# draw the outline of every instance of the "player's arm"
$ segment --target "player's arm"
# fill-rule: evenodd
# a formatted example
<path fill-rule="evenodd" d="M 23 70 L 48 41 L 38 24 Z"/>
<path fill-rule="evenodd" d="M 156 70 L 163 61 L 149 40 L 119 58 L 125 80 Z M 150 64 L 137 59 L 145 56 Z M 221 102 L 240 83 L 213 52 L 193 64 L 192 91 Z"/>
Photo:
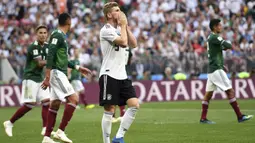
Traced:
<path fill-rule="evenodd" d="M 119 36 L 117 35 L 115 39 L 113 41 L 114 44 L 119 45 L 119 46 L 124 48 L 128 46 L 128 40 L 126 27 L 128 26 L 125 25 L 121 25 L 121 35 Z"/>
<path fill-rule="evenodd" d="M 33 59 L 33 60 L 37 62 L 37 66 L 40 67 L 42 67 L 46 65 L 46 61 L 44 60 L 42 60 L 42 56 L 41 56 L 39 51 L 37 50 L 39 49 L 34 48 L 34 45 L 32 45 L 28 47 L 28 53 Z"/>
<path fill-rule="evenodd" d="M 131 31 L 129 26 L 127 26 L 127 32 L 128 42 L 128 46 L 131 48 L 136 48 L 137 46 L 137 41 L 135 37 Z"/>
<path fill-rule="evenodd" d="M 215 44 L 219 44 L 223 51 L 224 50 L 231 49 L 232 48 L 232 44 L 229 42 L 223 39 L 222 37 L 218 36 L 217 38 L 215 37 L 216 38 L 211 41 Z"/>
<path fill-rule="evenodd" d="M 222 49 L 225 50 L 233 48 L 232 47 L 232 45 L 230 41 L 227 41 L 223 40 L 222 45 Z"/>
<path fill-rule="evenodd" d="M 121 28 L 121 35 L 116 37 L 113 41 L 113 43 L 120 46 L 124 48 L 128 46 L 128 42 L 127 27 L 127 20 L 126 16 L 122 11 L 121 13 L 118 20 L 118 24 Z"/>
<path fill-rule="evenodd" d="M 87 68 L 83 67 L 79 65 L 75 65 L 75 63 L 71 61 L 68 61 L 68 67 L 72 69 L 75 69 L 82 73 L 84 77 L 85 75 L 85 77 L 88 76 L 89 76 L 93 73 Z"/>
<path fill-rule="evenodd" d="M 52 66 L 53 66 L 53 62 L 54 58 L 56 55 L 58 45 L 62 39 L 57 37 L 56 35 L 53 35 L 51 40 L 50 41 L 49 45 L 49 49 L 47 57 L 46 68 L 45 76 L 45 80 L 44 80 L 42 85 L 40 86 L 44 89 L 45 89 L 50 85 L 49 81 L 50 81 Z"/>
<path fill-rule="evenodd" d="M 35 59 L 37 62 L 37 66 L 40 67 L 44 67 L 46 64 L 46 60 L 42 60 L 41 58 L 37 58 Z"/>

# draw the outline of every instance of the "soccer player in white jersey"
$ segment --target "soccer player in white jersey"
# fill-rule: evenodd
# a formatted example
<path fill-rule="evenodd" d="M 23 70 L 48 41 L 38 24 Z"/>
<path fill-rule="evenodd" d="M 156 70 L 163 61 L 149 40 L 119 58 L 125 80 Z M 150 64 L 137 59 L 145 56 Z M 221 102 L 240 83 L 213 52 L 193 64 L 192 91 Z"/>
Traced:
<path fill-rule="evenodd" d="M 100 85 L 100 106 L 104 106 L 104 112 L 102 120 L 103 143 L 110 143 L 110 137 L 112 124 L 111 121 L 112 120 L 116 105 L 128 105 L 128 108 L 124 115 L 117 133 L 115 137 L 113 138 L 112 143 L 124 143 L 124 135 L 131 125 L 135 118 L 136 113 L 139 108 L 139 103 L 135 91 L 134 87 L 132 85 L 132 81 L 128 79 L 126 72 L 125 66 L 127 62 L 129 52 L 127 48 L 133 48 L 137 47 L 137 42 L 134 36 L 127 25 L 127 19 L 124 13 L 120 9 L 116 2 L 110 2 L 105 4 L 103 10 L 106 21 L 100 32 L 100 41 L 101 49 L 103 56 L 103 60 L 100 72 L 99 87 Z"/>

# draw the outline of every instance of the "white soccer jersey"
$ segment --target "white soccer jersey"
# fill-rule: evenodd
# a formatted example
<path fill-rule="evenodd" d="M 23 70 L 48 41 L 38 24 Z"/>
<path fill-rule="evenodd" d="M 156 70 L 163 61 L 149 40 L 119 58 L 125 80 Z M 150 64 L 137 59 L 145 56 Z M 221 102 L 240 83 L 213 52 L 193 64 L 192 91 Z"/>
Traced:
<path fill-rule="evenodd" d="M 128 56 L 129 54 L 128 47 L 124 48 L 114 44 L 113 42 L 120 34 L 120 27 L 117 28 L 117 29 L 110 25 L 111 24 L 106 24 L 100 31 L 100 44 L 103 57 L 103 60 L 100 72 L 100 77 L 105 74 L 111 76 L 112 78 L 120 80 L 127 79 L 127 77 L 125 65 L 127 64 Z"/>

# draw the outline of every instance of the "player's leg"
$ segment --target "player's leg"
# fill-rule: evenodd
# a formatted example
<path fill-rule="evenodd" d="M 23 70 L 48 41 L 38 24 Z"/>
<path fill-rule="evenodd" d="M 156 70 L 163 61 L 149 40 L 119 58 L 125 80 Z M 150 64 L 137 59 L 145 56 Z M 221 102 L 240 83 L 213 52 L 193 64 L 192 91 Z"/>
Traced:
<path fill-rule="evenodd" d="M 228 97 L 230 105 L 231 105 L 236 114 L 238 121 L 239 122 L 243 122 L 248 120 L 252 118 L 254 116 L 252 115 L 243 115 L 240 110 L 239 106 L 234 94 L 234 89 L 231 88 L 231 89 L 225 91 Z"/>
<path fill-rule="evenodd" d="M 112 125 L 112 121 L 113 115 L 115 111 L 115 105 L 118 105 L 119 101 L 119 92 L 120 92 L 118 80 L 116 80 L 107 75 L 102 75 L 99 80 L 100 92 L 100 106 L 104 106 L 104 111 L 101 124 L 102 128 L 103 139 L 103 143 L 110 143 L 110 137 Z"/>
<path fill-rule="evenodd" d="M 117 133 L 115 138 L 113 139 L 112 143 L 124 143 L 124 141 L 123 139 L 126 132 L 127 131 L 128 131 L 135 118 L 137 112 L 139 108 L 139 101 L 137 97 L 136 96 L 135 90 L 132 84 L 131 80 L 126 80 L 122 82 L 121 87 L 121 100 L 124 99 L 124 100 L 128 106 L 128 108 L 125 113 L 121 121 L 120 126 Z M 125 105 L 125 102 L 124 104 L 120 103 L 120 105 Z"/>
<path fill-rule="evenodd" d="M 75 86 L 76 88 L 74 89 L 80 93 L 78 94 L 80 98 L 80 100 L 83 104 L 86 110 L 87 109 L 91 109 L 95 107 L 95 105 L 93 104 L 88 105 L 90 104 L 88 104 L 86 99 L 85 88 L 81 81 L 79 80 L 75 80 L 74 83 L 75 81 Z"/>
<path fill-rule="evenodd" d="M 230 103 L 232 107 L 235 112 L 239 122 L 242 122 L 248 120 L 252 118 L 252 116 L 248 115 L 249 116 L 243 115 L 242 114 L 240 110 L 239 106 L 235 97 L 233 88 L 232 87 L 230 80 L 228 78 L 226 73 L 222 70 L 218 70 L 214 72 L 214 75 L 213 80 L 214 84 L 220 88 L 224 91 L 226 92 L 227 96 L 228 96 L 229 102 Z"/>
<path fill-rule="evenodd" d="M 75 93 L 71 95 L 66 97 L 66 101 L 65 108 L 61 123 L 60 124 L 59 129 L 63 131 L 65 131 L 65 129 L 68 124 L 68 123 L 71 119 L 73 115 L 74 110 L 75 112 L 76 107 L 78 104 L 79 98 L 76 93 Z"/>
<path fill-rule="evenodd" d="M 23 80 L 22 85 L 22 95 L 21 99 L 22 105 L 13 115 L 9 120 L 4 122 L 3 124 L 4 124 L 6 134 L 11 137 L 12 136 L 12 128 L 14 123 L 21 118 L 35 106 L 36 102 L 36 97 L 38 89 L 37 83 L 31 80 Z"/>
<path fill-rule="evenodd" d="M 112 116 L 116 119 L 112 121 L 113 123 L 117 122 L 121 122 L 123 115 L 124 117 L 125 111 L 125 105 L 121 106 L 119 106 L 120 114 L 121 115 L 117 118 L 114 117 L 116 116 Z M 114 113 L 114 115 L 115 115 L 115 114 Z"/>
<path fill-rule="evenodd" d="M 103 143 L 110 143 L 110 136 L 111 132 L 112 124 L 113 115 L 115 111 L 115 105 L 104 105 L 104 111 L 101 123 L 103 138 Z"/>
<path fill-rule="evenodd" d="M 205 95 L 204 94 L 204 98 L 202 102 L 202 111 L 200 121 L 200 123 L 210 124 L 214 124 L 216 123 L 207 119 L 207 115 L 209 107 L 209 104 L 211 99 L 213 95 L 213 91 L 207 91 Z"/>
<path fill-rule="evenodd" d="M 213 80 L 213 77 L 214 73 L 210 73 L 209 75 L 208 73 L 208 77 L 206 85 L 206 95 L 205 93 L 204 98 L 202 102 L 202 111 L 200 121 L 200 123 L 207 124 L 214 124 L 216 123 L 207 119 L 207 115 L 210 101 L 213 95 L 213 91 L 217 89 L 216 85 L 214 84 L 212 80 Z"/>
<path fill-rule="evenodd" d="M 47 120 L 48 112 L 50 104 L 50 99 L 45 99 L 47 100 L 42 100 L 41 104 L 42 104 L 41 116 L 42 118 L 42 128 L 41 135 L 44 135 L 46 131 Z"/>
<path fill-rule="evenodd" d="M 69 81 L 67 77 L 63 72 L 56 70 L 52 70 L 51 76 L 52 74 L 51 81 L 51 85 L 55 93 L 57 99 L 62 101 L 66 99 L 66 103 L 63 116 L 60 124 L 59 129 L 58 129 L 53 137 L 57 139 L 64 141 L 62 142 L 72 143 L 72 141 L 68 138 L 67 137 L 64 131 L 65 131 L 65 129 L 72 117 L 78 103 L 78 97 Z"/>
<path fill-rule="evenodd" d="M 48 112 L 47 120 L 46 131 L 44 135 L 44 137 L 42 143 L 55 143 L 50 137 L 54 128 L 56 121 L 57 113 L 59 109 L 61 102 L 58 98 L 57 100 L 57 96 L 56 96 L 54 91 L 52 91 L 51 98 L 50 106 Z M 52 86 L 51 87 L 52 89 Z"/>
<path fill-rule="evenodd" d="M 48 87 L 46 90 L 44 90 L 41 88 L 39 88 L 38 96 L 38 100 L 41 102 L 42 108 L 41 112 L 42 122 L 42 128 L 43 126 L 41 133 L 41 135 L 44 135 L 46 131 L 47 119 L 49 109 L 50 105 L 50 92 Z"/>
<path fill-rule="evenodd" d="M 50 137 L 55 125 L 56 121 L 57 113 L 60 107 L 61 101 L 57 99 L 53 99 L 52 97 L 50 105 L 48 112 L 47 120 L 46 131 L 44 135 L 45 136 Z"/>

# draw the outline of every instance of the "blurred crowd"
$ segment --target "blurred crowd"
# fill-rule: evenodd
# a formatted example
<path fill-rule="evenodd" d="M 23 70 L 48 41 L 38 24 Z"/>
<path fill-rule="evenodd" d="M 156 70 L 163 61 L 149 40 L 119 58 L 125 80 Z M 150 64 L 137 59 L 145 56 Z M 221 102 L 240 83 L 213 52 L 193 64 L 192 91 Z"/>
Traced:
<path fill-rule="evenodd" d="M 183 73 L 195 78 L 201 73 L 206 73 L 208 66 L 206 38 L 211 33 L 208 25 L 211 18 L 221 18 L 223 27 L 222 37 L 232 42 L 234 49 L 224 52 L 225 63 L 230 72 L 251 71 L 255 69 L 255 0 L 116 0 L 128 17 L 129 25 L 138 41 L 138 47 L 131 50 L 128 70 L 128 74 L 137 79 L 150 79 L 152 75 L 164 75 L 164 79 L 172 79 L 174 74 L 179 73 Z M 69 54 L 72 58 L 74 48 L 79 48 L 81 52 L 80 57 L 81 64 L 93 69 L 94 77 L 92 81 L 96 80 L 101 64 L 102 57 L 100 49 L 99 36 L 99 32 L 104 23 L 104 17 L 102 11 L 102 7 L 107 0 L 0 0 L 0 54 L 1 58 L 7 58 L 20 78 L 22 78 L 22 74 L 26 58 L 27 49 L 28 45 L 35 40 L 35 27 L 41 24 L 47 25 L 50 32 L 57 27 L 57 18 L 59 13 L 66 12 L 70 13 L 72 17 L 72 28 L 67 37 L 70 48 Z"/>

